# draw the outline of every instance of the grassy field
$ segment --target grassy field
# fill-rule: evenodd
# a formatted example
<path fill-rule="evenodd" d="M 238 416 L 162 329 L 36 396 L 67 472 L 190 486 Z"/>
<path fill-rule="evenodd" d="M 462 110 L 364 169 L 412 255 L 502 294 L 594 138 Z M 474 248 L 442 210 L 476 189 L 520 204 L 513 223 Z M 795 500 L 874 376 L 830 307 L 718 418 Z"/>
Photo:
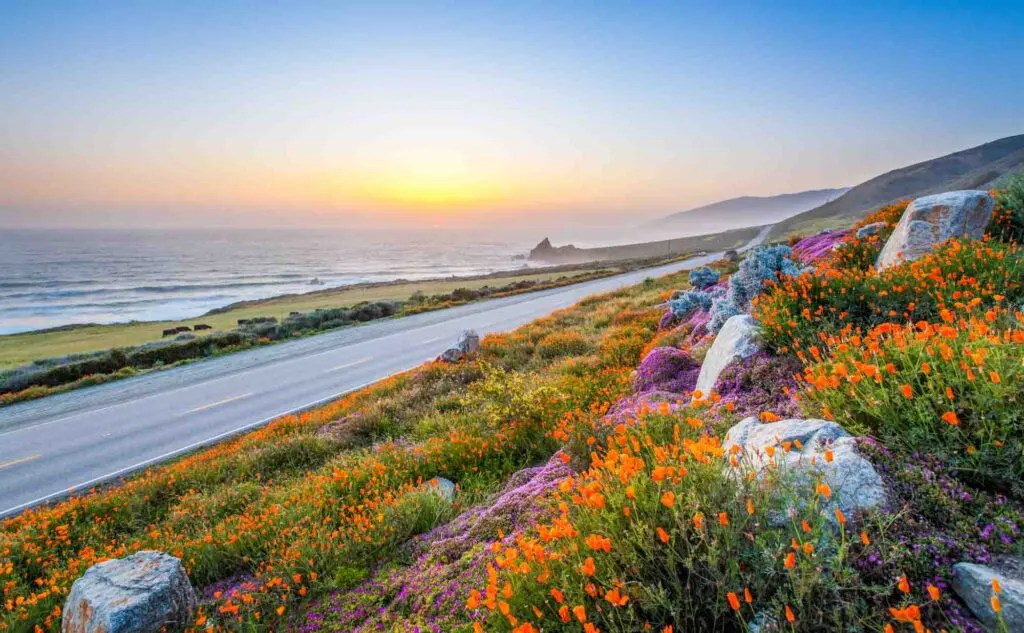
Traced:
<path fill-rule="evenodd" d="M 202 323 L 212 326 L 214 331 L 230 330 L 236 326 L 238 320 L 261 316 L 273 316 L 281 319 L 293 311 L 304 312 L 320 308 L 347 307 L 364 301 L 408 299 L 414 293 L 421 292 L 427 295 L 448 293 L 458 288 L 476 289 L 487 285 L 498 286 L 520 281 L 544 282 L 563 276 L 579 276 L 603 269 L 617 270 L 615 265 L 595 263 L 591 266 L 567 271 L 562 268 L 551 271 L 520 273 L 513 272 L 506 275 L 469 278 L 458 278 L 356 286 L 266 299 L 242 304 L 219 313 L 178 321 L 152 321 L 105 325 L 88 325 L 0 336 L 0 370 L 46 358 L 137 345 L 161 339 L 163 329 L 184 325 L 191 326 Z"/>

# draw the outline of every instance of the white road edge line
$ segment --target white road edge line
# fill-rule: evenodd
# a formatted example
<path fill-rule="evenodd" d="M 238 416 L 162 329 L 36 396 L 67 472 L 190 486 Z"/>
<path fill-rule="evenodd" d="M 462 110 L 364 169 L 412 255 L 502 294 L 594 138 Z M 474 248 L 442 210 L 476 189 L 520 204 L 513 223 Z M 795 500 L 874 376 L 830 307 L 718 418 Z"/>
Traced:
<path fill-rule="evenodd" d="M 189 414 L 206 410 L 212 408 L 251 396 L 252 392 L 245 393 L 216 402 L 197 407 L 186 412 L 185 414 Z"/>
<path fill-rule="evenodd" d="M 4 510 L 0 511 L 0 520 L 23 510 L 43 503 L 52 499 L 59 498 L 121 476 L 133 473 L 146 467 L 211 444 L 246 431 L 266 424 L 277 418 L 307 410 L 334 400 L 397 374 L 408 371 L 430 360 L 432 357 L 418 362 L 406 368 L 316 400 L 267 417 L 255 422 L 246 424 L 163 454 L 71 486 Z"/>

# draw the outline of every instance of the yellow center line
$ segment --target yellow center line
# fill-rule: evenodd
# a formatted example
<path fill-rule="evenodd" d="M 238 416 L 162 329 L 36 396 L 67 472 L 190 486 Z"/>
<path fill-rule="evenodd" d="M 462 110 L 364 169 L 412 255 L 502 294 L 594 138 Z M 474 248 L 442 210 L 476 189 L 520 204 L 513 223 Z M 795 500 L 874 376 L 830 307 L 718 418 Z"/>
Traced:
<path fill-rule="evenodd" d="M 29 456 L 9 461 L 4 463 L 0 463 L 0 469 L 4 469 L 13 466 L 40 458 L 43 454 L 37 454 Z"/>
<path fill-rule="evenodd" d="M 216 402 L 200 406 L 186 412 L 186 414 L 205 410 L 228 403 L 253 395 L 252 392 L 242 394 Z"/>
<path fill-rule="evenodd" d="M 365 357 L 360 359 L 349 362 L 332 368 L 325 370 L 325 373 L 327 373 L 344 369 L 358 365 L 366 362 L 372 359 L 372 357 Z"/>

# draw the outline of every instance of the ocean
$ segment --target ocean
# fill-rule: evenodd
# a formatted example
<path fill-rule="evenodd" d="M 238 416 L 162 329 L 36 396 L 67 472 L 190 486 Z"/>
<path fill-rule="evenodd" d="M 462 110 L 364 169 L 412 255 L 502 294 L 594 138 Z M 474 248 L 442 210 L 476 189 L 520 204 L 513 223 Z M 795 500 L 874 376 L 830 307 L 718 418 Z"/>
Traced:
<path fill-rule="evenodd" d="M 526 254 L 536 241 L 490 240 L 443 230 L 389 232 L 301 229 L 202 230 L 0 230 L 0 334 L 85 323 L 107 323 L 190 318 L 234 302 L 368 282 L 480 274 L 523 267 L 527 263 L 512 256 Z M 315 277 L 325 285 L 309 285 Z"/>

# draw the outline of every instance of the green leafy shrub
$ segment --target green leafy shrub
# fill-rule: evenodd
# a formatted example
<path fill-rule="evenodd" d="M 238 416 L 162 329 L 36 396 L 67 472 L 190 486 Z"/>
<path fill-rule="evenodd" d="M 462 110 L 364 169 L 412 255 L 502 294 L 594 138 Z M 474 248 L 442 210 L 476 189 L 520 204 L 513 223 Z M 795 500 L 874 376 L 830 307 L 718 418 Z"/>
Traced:
<path fill-rule="evenodd" d="M 753 313 L 760 323 L 765 341 L 771 349 L 781 352 L 795 351 L 801 356 L 840 332 L 855 332 L 888 322 L 937 319 L 942 309 L 975 300 L 987 306 L 992 305 L 998 295 L 1016 304 L 1024 295 L 1024 256 L 1018 246 L 991 242 L 972 242 L 953 239 L 942 244 L 932 253 L 917 260 L 889 268 L 878 274 L 875 270 L 839 269 L 825 265 L 773 284 L 753 302 Z"/>
<path fill-rule="evenodd" d="M 993 213 L 993 218 L 988 230 L 990 234 L 1000 239 L 1017 243 L 1024 243 L 1024 171 L 1009 175 L 1002 184 L 1001 188 L 995 192 L 996 208 Z"/>
<path fill-rule="evenodd" d="M 1024 374 L 1024 331 L 1018 327 L 996 328 L 996 323 L 1010 318 L 995 309 L 963 316 L 944 309 L 941 320 L 896 326 L 885 323 L 862 335 L 852 334 L 835 338 L 821 355 L 823 359 L 806 367 L 803 378 L 807 386 L 807 405 L 814 414 L 820 411 L 854 432 L 876 435 L 889 447 L 905 454 L 923 452 L 935 455 L 955 467 L 960 477 L 977 487 L 1004 490 L 1024 499 Z"/>
<path fill-rule="evenodd" d="M 821 490 L 795 483 L 782 468 L 771 472 L 762 481 L 723 468 L 723 448 L 716 437 L 702 433 L 704 423 L 690 424 L 688 418 L 701 413 L 689 408 L 674 415 L 649 415 L 635 425 L 620 425 L 593 449 L 589 469 L 562 482 L 550 503 L 558 509 L 555 520 L 538 525 L 535 530 L 492 545 L 494 556 L 486 586 L 472 592 L 466 607 L 493 631 L 596 631 L 619 633 L 652 630 L 746 632 L 748 623 L 774 623 L 788 631 L 867 630 L 867 597 L 876 593 L 842 565 L 852 547 L 843 526 L 835 532 Z"/>

